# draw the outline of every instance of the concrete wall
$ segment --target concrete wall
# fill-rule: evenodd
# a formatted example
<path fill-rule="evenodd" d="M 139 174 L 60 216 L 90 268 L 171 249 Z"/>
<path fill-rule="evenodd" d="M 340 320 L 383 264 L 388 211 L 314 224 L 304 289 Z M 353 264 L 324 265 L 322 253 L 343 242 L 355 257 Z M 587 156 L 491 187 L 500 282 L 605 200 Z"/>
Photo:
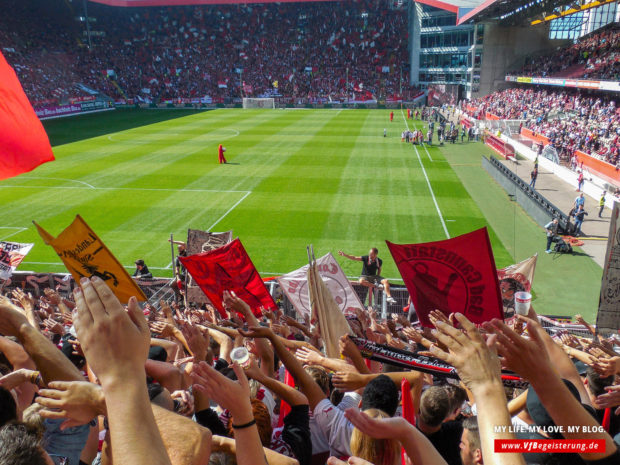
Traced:
<path fill-rule="evenodd" d="M 419 80 L 419 60 L 421 39 L 420 38 L 422 5 L 415 2 L 409 2 L 408 12 L 409 26 L 409 47 L 410 69 L 410 73 L 409 84 L 412 85 Z"/>
<path fill-rule="evenodd" d="M 479 92 L 473 94 L 473 99 L 510 87 L 510 83 L 505 82 L 505 75 L 509 72 L 519 69 L 524 65 L 526 57 L 539 53 L 550 52 L 557 47 L 570 42 L 565 40 L 549 40 L 549 24 L 532 27 L 506 27 L 493 23 L 485 23 L 483 46 L 482 65 Z"/>

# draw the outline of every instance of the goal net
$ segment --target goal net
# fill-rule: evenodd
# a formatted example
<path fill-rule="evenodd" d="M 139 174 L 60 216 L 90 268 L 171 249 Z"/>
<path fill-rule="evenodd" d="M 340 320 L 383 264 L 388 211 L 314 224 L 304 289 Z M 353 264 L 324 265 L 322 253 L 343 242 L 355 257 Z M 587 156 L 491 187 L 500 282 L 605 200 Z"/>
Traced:
<path fill-rule="evenodd" d="M 262 108 L 275 109 L 275 102 L 274 98 L 243 98 L 243 108 L 246 109 Z"/>

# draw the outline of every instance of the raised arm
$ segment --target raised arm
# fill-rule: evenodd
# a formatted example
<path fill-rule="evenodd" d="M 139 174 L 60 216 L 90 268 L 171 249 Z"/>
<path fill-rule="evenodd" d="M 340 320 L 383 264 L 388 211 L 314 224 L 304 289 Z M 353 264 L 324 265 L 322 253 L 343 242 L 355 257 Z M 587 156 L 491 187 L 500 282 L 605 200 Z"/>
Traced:
<path fill-rule="evenodd" d="M 339 255 L 351 260 L 357 261 L 361 261 L 362 260 L 361 256 L 355 256 L 347 254 L 341 250 L 338 253 Z"/>
<path fill-rule="evenodd" d="M 153 415 L 146 386 L 144 368 L 149 346 L 150 336 L 148 326 L 136 299 L 132 296 L 126 310 L 103 281 L 94 276 L 91 280 L 84 278 L 80 281 L 81 288 L 75 290 L 77 313 L 75 325 L 86 359 L 101 383 L 106 401 L 112 448 L 112 456 L 116 464 L 127 463 L 138 465 L 171 465 Z"/>
<path fill-rule="evenodd" d="M 79 371 L 61 351 L 37 329 L 30 324 L 23 312 L 5 297 L 0 296 L 0 333 L 9 336 L 16 336 L 27 353 L 34 362 L 46 383 L 56 380 L 63 380 L 70 381 L 84 379 Z"/>
<path fill-rule="evenodd" d="M 308 405 L 308 398 L 301 392 L 292 387 L 264 374 L 253 360 L 250 367 L 245 370 L 248 377 L 255 380 L 272 392 L 278 397 L 283 400 L 291 406 L 302 405 Z"/>
<path fill-rule="evenodd" d="M 505 365 L 528 380 L 556 425 L 563 428 L 563 435 L 565 439 L 577 439 L 582 440 L 601 439 L 605 441 L 605 452 L 595 452 L 579 455 L 585 460 L 596 460 L 608 457 L 616 452 L 617 448 L 611 436 L 604 431 L 599 431 L 599 424 L 582 406 L 578 400 L 574 397 L 553 367 L 545 349 L 543 338 L 544 329 L 534 320 L 518 315 L 517 318 L 527 324 L 527 329 L 531 339 L 528 340 L 518 335 L 502 322 L 494 319 L 490 324 L 485 324 L 485 328 L 494 332 L 497 336 L 499 352 L 504 357 Z M 570 432 L 576 427 L 576 432 Z"/>
<path fill-rule="evenodd" d="M 238 297 L 232 292 L 224 291 L 223 295 L 224 305 L 242 314 L 247 322 L 248 326 L 259 326 L 259 322 L 251 310 L 248 304 Z M 274 359 L 273 351 L 268 343 L 263 339 L 256 339 L 256 348 L 261 359 L 261 369 L 268 377 L 273 377 Z"/>
<path fill-rule="evenodd" d="M 271 329 L 259 326 L 249 328 L 247 332 L 240 330 L 240 333 L 246 337 L 261 338 L 265 338 L 269 339 L 276 353 L 289 372 L 293 377 L 301 390 L 308 400 L 310 408 L 312 411 L 320 401 L 326 398 L 325 394 L 318 385 L 306 372 L 301 364 L 292 353 L 290 353 Z"/>
<path fill-rule="evenodd" d="M 435 323 L 437 329 L 433 334 L 447 347 L 448 352 L 442 350 L 435 346 L 430 349 L 434 355 L 453 365 L 456 369 L 462 381 L 472 391 L 478 407 L 478 422 L 480 434 L 482 455 L 486 465 L 526 465 L 522 455 L 515 453 L 507 453 L 495 454 L 494 445 L 495 440 L 510 440 L 515 439 L 514 434 L 510 432 L 511 420 L 507 407 L 504 390 L 501 380 L 501 371 L 500 362 L 496 352 L 489 347 L 474 325 L 461 314 L 456 314 L 456 318 L 465 332 L 463 332 L 446 323 L 439 321 Z M 505 426 L 504 432 L 497 432 L 499 427 Z M 494 344 L 494 339 L 490 339 L 489 345 Z"/>

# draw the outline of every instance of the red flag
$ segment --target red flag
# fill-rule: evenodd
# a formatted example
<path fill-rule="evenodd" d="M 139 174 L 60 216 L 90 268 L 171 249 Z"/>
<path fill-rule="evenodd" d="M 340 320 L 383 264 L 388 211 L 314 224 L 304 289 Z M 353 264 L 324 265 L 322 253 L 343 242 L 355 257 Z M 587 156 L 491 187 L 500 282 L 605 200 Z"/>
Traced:
<path fill-rule="evenodd" d="M 52 150 L 46 133 L 23 90 L 15 73 L 0 52 L 0 180 L 16 176 L 32 170 L 43 163 L 54 160 Z"/>
<path fill-rule="evenodd" d="M 223 290 L 234 291 L 238 297 L 248 304 L 255 315 L 261 316 L 260 306 L 270 310 L 278 308 L 259 275 L 251 260 L 238 238 L 228 244 L 211 251 L 184 257 L 178 257 L 186 269 L 198 285 L 222 315 L 226 315 L 223 307 L 222 298 Z"/>
<path fill-rule="evenodd" d="M 434 309 L 440 310 L 447 315 L 454 312 L 461 312 L 476 325 L 494 318 L 502 319 L 502 303 L 497 274 L 487 229 L 483 228 L 448 240 L 418 244 L 399 245 L 386 241 L 391 253 L 402 276 L 422 325 L 428 327 L 432 327 L 428 315 Z"/>

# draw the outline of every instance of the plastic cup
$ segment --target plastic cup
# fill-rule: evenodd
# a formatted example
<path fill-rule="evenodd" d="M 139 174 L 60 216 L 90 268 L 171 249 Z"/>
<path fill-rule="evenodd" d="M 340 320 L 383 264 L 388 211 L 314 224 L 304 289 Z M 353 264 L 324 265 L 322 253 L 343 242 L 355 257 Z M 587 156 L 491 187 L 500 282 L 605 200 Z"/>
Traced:
<path fill-rule="evenodd" d="M 232 350 L 230 355 L 232 362 L 236 362 L 242 367 L 247 369 L 250 365 L 250 356 L 248 350 L 244 347 L 239 347 Z"/>
<path fill-rule="evenodd" d="M 531 293 L 522 291 L 515 293 L 515 313 L 519 315 L 527 315 L 529 311 L 531 302 Z"/>

